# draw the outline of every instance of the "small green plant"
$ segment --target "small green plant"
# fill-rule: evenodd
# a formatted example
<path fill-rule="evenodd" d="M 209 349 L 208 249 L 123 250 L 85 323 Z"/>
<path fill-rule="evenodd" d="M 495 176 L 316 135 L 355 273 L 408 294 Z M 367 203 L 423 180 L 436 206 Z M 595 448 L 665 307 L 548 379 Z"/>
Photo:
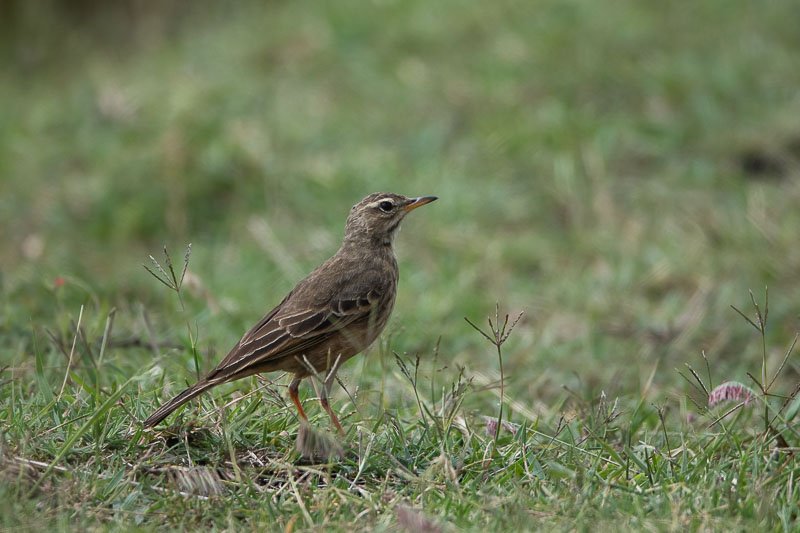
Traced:
<path fill-rule="evenodd" d="M 461 416 L 461 408 L 473 379 L 465 377 L 464 367 L 459 367 L 457 376 L 449 383 L 449 391 L 444 387 L 438 395 L 436 391 L 437 387 L 433 372 L 429 377 L 429 398 L 425 399 L 421 394 L 422 386 L 420 373 L 421 367 L 421 358 L 419 354 L 415 354 L 413 362 L 410 363 L 397 353 L 393 352 L 396 363 L 401 373 L 409 383 L 413 391 L 424 433 L 428 433 L 432 427 L 439 441 L 446 451 L 453 451 L 448 449 L 448 434 Z M 438 359 L 439 343 L 436 343 L 432 365 L 435 368 Z"/>
<path fill-rule="evenodd" d="M 465 321 L 474 329 L 490 342 L 495 348 L 499 366 L 500 378 L 500 406 L 494 433 L 494 445 L 497 446 L 501 427 L 503 427 L 503 407 L 505 399 L 505 379 L 503 363 L 503 355 L 502 346 L 509 338 L 514 328 L 522 317 L 524 312 L 520 312 L 516 318 L 509 324 L 509 314 L 504 315 L 502 326 L 500 322 L 499 303 L 497 303 L 495 309 L 495 316 L 493 322 L 491 317 L 487 318 L 488 326 L 488 330 L 485 331 L 474 323 L 468 318 L 464 317 Z"/>
<path fill-rule="evenodd" d="M 142 265 L 152 276 L 177 295 L 182 313 L 185 315 L 186 310 L 182 295 L 182 287 L 188 267 L 193 244 L 189 243 L 184 254 L 183 263 L 183 267 L 179 276 L 175 269 L 174 264 L 166 246 L 163 247 L 164 261 L 166 268 L 160 264 L 158 260 L 151 255 L 149 257 L 154 266 L 155 270 L 145 264 Z M 190 343 L 190 347 L 198 379 L 201 377 L 201 369 L 197 347 L 198 337 L 197 327 L 193 330 L 187 318 L 186 323 L 187 332 Z"/>
<path fill-rule="evenodd" d="M 800 333 L 795 335 L 776 370 L 770 375 L 768 364 L 768 350 L 766 339 L 769 311 L 769 291 L 765 287 L 763 311 L 751 290 L 749 294 L 753 309 L 754 319 L 735 306 L 731 305 L 734 311 L 747 321 L 759 334 L 761 343 L 761 374 L 759 378 L 749 372 L 745 373 L 756 385 L 757 391 L 737 380 L 727 380 L 714 388 L 709 363 L 703 352 L 707 373 L 707 384 L 691 366 L 687 366 L 697 385 L 681 374 L 688 381 L 705 395 L 707 408 L 713 408 L 725 402 L 737 402 L 734 406 L 718 416 L 712 425 L 716 424 L 729 415 L 740 409 L 752 406 L 759 402 L 763 407 L 764 437 L 773 436 L 780 447 L 788 447 L 784 434 L 775 425 L 782 421 L 782 428 L 798 437 L 797 432 L 789 422 L 796 415 L 795 401 L 800 390 L 800 383 L 788 396 L 779 394 L 775 390 L 776 381 L 783 371 L 797 343 Z M 774 403 L 775 398 L 781 402 L 779 406 Z"/>

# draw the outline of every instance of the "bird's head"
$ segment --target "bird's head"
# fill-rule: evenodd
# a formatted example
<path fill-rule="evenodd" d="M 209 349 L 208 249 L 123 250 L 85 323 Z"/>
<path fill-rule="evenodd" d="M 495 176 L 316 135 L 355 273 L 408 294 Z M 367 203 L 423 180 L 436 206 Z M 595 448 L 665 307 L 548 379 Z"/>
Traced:
<path fill-rule="evenodd" d="M 412 198 L 392 193 L 374 193 L 369 195 L 352 207 L 346 223 L 345 232 L 345 242 L 375 242 L 387 245 L 391 244 L 395 233 L 404 217 L 412 210 L 436 200 L 436 196 L 428 196 Z"/>

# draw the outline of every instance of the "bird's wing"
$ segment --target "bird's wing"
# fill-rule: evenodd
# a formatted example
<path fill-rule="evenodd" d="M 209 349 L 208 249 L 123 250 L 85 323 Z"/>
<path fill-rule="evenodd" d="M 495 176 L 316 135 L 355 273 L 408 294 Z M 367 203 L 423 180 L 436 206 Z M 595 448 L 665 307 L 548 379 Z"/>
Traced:
<path fill-rule="evenodd" d="M 344 295 L 329 302 L 326 306 L 300 310 L 288 308 L 285 304 L 290 298 L 291 294 L 249 331 L 244 336 L 223 361 L 208 375 L 206 379 L 216 381 L 225 381 L 245 370 L 272 360 L 294 354 L 298 355 L 324 342 L 350 324 L 362 319 L 368 319 L 376 308 L 383 295 L 383 290 L 372 288 Z"/>

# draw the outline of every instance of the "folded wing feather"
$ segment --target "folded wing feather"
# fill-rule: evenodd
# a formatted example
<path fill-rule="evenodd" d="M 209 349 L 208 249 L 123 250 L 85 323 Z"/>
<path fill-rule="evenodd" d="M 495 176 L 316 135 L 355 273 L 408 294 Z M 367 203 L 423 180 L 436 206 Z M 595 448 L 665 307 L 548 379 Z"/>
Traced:
<path fill-rule="evenodd" d="M 377 289 L 371 289 L 364 294 L 345 297 L 331 302 L 326 308 L 310 310 L 285 310 L 283 304 L 288 300 L 289 296 L 249 331 L 245 335 L 223 361 L 206 377 L 209 381 L 224 381 L 252 367 L 261 365 L 273 359 L 302 353 L 328 340 L 331 336 L 359 319 L 368 319 L 380 300 L 381 294 Z"/>

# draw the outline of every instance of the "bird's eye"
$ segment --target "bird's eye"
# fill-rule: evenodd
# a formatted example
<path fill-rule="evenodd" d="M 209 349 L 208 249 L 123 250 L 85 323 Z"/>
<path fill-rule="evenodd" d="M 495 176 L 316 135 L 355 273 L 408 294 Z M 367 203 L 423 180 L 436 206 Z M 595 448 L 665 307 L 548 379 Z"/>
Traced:
<path fill-rule="evenodd" d="M 393 203 L 389 201 L 384 201 L 380 202 L 379 207 L 382 211 L 387 213 L 393 211 L 391 210 L 395 207 Z"/>

